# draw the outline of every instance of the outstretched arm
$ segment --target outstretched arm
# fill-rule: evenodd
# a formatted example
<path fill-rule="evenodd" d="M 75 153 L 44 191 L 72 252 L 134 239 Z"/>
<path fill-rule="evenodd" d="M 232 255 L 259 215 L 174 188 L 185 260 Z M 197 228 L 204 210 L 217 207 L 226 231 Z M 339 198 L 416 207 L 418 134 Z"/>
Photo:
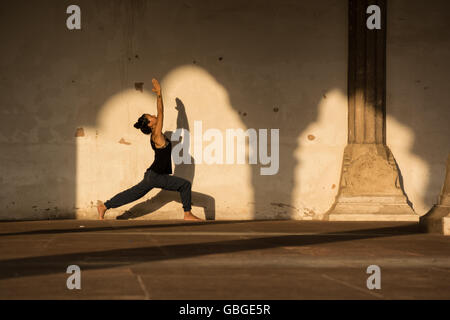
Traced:
<path fill-rule="evenodd" d="M 158 148 L 159 147 L 164 146 L 165 142 L 165 140 L 162 134 L 163 118 L 164 111 L 163 104 L 161 89 L 159 82 L 155 79 L 152 79 L 153 87 L 152 91 L 156 93 L 157 97 L 157 120 L 156 124 L 155 129 L 152 135 L 154 141 Z"/>

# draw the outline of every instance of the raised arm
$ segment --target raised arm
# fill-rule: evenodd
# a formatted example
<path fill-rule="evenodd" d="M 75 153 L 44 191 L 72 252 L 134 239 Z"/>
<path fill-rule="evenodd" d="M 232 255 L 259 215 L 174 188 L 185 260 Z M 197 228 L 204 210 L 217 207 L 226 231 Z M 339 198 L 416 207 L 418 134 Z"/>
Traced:
<path fill-rule="evenodd" d="M 159 82 L 155 79 L 152 79 L 153 87 L 152 91 L 156 93 L 157 97 L 157 120 L 155 128 L 152 134 L 152 137 L 157 147 L 161 147 L 165 145 L 165 140 L 162 133 L 163 119 L 164 112 L 162 96 L 161 89 Z"/>

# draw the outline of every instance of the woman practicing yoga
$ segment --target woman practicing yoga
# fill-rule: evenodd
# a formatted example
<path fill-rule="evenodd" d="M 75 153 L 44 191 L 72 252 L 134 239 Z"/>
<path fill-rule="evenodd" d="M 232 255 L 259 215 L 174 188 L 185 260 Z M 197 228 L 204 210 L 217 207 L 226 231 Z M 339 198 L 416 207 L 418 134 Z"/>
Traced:
<path fill-rule="evenodd" d="M 97 207 L 100 221 L 104 219 L 105 213 L 109 208 L 116 208 L 136 200 L 142 197 L 154 188 L 159 188 L 172 191 L 176 191 L 180 193 L 184 211 L 184 219 L 197 221 L 202 220 L 191 213 L 191 183 L 183 178 L 172 176 L 171 153 L 172 148 L 170 140 L 162 133 L 163 119 L 163 104 L 160 85 L 156 79 L 152 79 L 153 87 L 152 91 L 157 94 L 157 117 L 147 114 L 143 114 L 134 125 L 135 128 L 139 129 L 145 134 L 150 136 L 151 145 L 155 153 L 155 158 L 153 163 L 147 170 L 142 181 L 133 187 L 118 194 L 106 202 L 98 201 Z"/>

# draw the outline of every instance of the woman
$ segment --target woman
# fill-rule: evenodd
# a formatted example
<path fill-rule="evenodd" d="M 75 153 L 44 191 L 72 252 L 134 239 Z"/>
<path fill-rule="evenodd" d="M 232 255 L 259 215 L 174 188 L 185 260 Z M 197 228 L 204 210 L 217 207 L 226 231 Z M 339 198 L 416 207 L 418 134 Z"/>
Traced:
<path fill-rule="evenodd" d="M 170 140 L 162 134 L 163 118 L 163 105 L 160 85 L 156 79 L 152 79 L 153 87 L 152 91 L 157 94 L 157 117 L 145 113 L 139 118 L 134 127 L 141 130 L 145 135 L 151 135 L 150 139 L 152 147 L 155 153 L 155 158 L 153 164 L 147 170 L 142 181 L 133 187 L 118 194 L 106 202 L 98 201 L 97 207 L 99 215 L 99 219 L 102 221 L 107 210 L 111 208 L 116 208 L 136 200 L 142 197 L 154 188 L 159 188 L 172 191 L 177 191 L 180 193 L 184 211 L 184 219 L 197 221 L 202 220 L 191 213 L 191 183 L 187 180 L 178 177 L 172 176 L 171 153 L 172 148 Z"/>

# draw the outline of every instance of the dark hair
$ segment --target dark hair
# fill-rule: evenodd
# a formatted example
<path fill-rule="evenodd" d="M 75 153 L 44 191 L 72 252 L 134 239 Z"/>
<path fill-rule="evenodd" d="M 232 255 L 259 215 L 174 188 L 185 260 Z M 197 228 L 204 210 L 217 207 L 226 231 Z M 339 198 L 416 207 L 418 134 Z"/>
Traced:
<path fill-rule="evenodd" d="M 150 127 L 148 126 L 149 122 L 149 121 L 144 113 L 137 121 L 134 125 L 134 126 L 136 129 L 140 129 L 143 133 L 147 135 L 151 134 L 152 131 Z"/>

